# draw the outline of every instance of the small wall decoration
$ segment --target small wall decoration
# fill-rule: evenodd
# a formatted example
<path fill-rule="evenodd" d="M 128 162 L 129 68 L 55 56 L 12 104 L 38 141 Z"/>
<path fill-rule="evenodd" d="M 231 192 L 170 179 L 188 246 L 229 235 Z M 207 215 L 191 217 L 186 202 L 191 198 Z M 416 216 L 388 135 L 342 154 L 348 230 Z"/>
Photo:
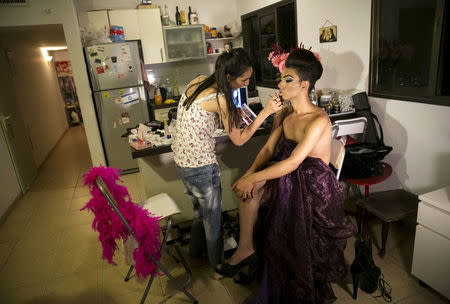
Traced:
<path fill-rule="evenodd" d="M 319 30 L 319 39 L 320 43 L 335 42 L 337 41 L 337 26 L 333 24 L 328 20 L 325 21 L 325 22 Z"/>
<path fill-rule="evenodd" d="M 70 61 L 56 61 L 54 62 L 56 71 L 57 77 L 72 76 L 72 72 L 71 63 Z"/>

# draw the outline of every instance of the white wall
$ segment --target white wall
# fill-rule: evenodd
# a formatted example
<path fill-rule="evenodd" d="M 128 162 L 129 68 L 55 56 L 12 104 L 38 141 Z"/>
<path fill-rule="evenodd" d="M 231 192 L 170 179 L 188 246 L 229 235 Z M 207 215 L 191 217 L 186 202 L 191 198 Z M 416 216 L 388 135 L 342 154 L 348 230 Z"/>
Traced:
<path fill-rule="evenodd" d="M 11 156 L 8 147 L 2 126 L 0 126 L 0 178 L 2 181 L 2 185 L 0 188 L 0 222 L 3 217 L 8 209 L 12 204 L 21 194 L 21 189 L 16 174 Z"/>
<path fill-rule="evenodd" d="M 403 187 L 418 194 L 423 193 L 450 184 L 450 126 L 450 107 L 447 107 L 379 98 L 370 98 L 373 111 L 379 118 L 384 130 L 386 144 L 393 146 L 395 150 L 385 159 L 394 167 L 394 173 L 391 178 L 374 188 L 374 190 L 379 190 Z M 354 89 L 368 91 L 368 82 L 370 55 L 371 0 L 350 0 L 342 1 L 320 0 L 297 0 L 297 7 L 298 41 L 320 53 L 324 67 L 324 73 L 321 80 L 317 84 L 318 88 Z M 327 19 L 337 26 L 337 42 L 319 44 L 319 29 Z M 241 15 L 276 2 L 251 0 L 238 2 L 238 14 Z M 264 88 L 262 95 L 266 96 L 272 91 Z"/>
<path fill-rule="evenodd" d="M 10 50 L 10 63 L 14 72 L 13 82 L 18 105 L 23 121 L 32 143 L 32 155 L 37 168 L 41 165 L 68 127 L 64 106 L 53 63 L 45 61 L 40 50 L 40 46 L 53 46 L 54 40 L 59 45 L 65 45 L 64 37 L 61 29 L 54 25 L 36 29 L 24 28 L 7 30 L 0 32 L 0 37 L 4 46 Z"/>
<path fill-rule="evenodd" d="M 82 113 L 89 147 L 93 164 L 96 165 L 105 164 L 105 160 L 98 127 L 93 103 L 85 64 L 83 55 L 80 35 L 77 17 L 74 5 L 72 0 L 62 0 L 58 1 L 46 0 L 33 0 L 30 7 L 2 7 L 0 11 L 0 26 L 21 26 L 43 24 L 63 24 L 64 33 L 71 59 L 74 78 L 76 85 Z"/>

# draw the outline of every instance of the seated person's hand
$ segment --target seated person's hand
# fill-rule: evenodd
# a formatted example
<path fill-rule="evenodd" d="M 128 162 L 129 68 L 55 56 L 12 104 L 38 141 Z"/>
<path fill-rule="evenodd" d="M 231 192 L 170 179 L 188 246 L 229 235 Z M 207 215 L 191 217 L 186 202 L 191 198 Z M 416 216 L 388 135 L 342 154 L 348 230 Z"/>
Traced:
<path fill-rule="evenodd" d="M 253 198 L 254 183 L 251 180 L 251 175 L 245 175 L 238 180 L 238 181 L 233 184 L 232 188 L 233 190 L 241 201 L 245 201 L 249 199 Z"/>

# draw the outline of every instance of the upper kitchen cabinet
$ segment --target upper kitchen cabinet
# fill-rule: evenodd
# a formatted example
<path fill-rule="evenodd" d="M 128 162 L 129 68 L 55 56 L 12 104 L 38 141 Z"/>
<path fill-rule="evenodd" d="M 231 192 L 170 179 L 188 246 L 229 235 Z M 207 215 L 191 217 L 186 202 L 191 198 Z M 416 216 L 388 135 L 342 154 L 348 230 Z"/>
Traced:
<path fill-rule="evenodd" d="M 106 10 L 100 10 L 96 11 L 90 11 L 84 14 L 88 18 L 86 19 L 87 25 L 89 30 L 93 32 L 104 32 L 109 31 L 110 24 L 109 23 L 108 11 Z"/>
<path fill-rule="evenodd" d="M 137 9 L 137 20 L 139 27 L 141 37 L 137 39 L 141 39 L 143 55 L 145 64 L 149 64 L 160 63 L 165 61 L 164 47 L 163 28 L 161 22 L 160 13 L 160 9 Z"/>
<path fill-rule="evenodd" d="M 129 9 L 127 10 L 112 10 L 108 11 L 109 18 L 109 22 L 111 26 L 117 25 L 122 26 L 124 30 L 125 40 L 137 40 L 141 39 L 141 35 L 140 28 L 138 20 L 138 11 L 135 9 Z"/>
<path fill-rule="evenodd" d="M 189 59 L 197 59 L 206 57 L 205 36 L 204 34 L 203 25 L 198 25 L 163 27 L 166 56 L 166 61 L 173 61 Z"/>
<path fill-rule="evenodd" d="M 267 58 L 272 49 L 272 45 L 277 45 L 288 51 L 292 48 L 297 46 L 297 37 L 296 12 L 295 1 L 291 0 L 284 0 L 263 8 L 241 16 L 243 41 L 244 47 L 249 53 L 254 60 L 254 72 L 256 85 L 275 88 L 278 81 L 279 74 L 277 69 L 275 69 Z"/>

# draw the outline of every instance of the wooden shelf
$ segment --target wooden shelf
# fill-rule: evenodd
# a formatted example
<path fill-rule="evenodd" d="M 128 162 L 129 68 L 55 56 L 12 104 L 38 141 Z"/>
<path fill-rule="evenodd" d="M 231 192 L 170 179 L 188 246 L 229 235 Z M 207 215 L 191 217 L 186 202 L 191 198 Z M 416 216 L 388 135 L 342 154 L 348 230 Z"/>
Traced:
<path fill-rule="evenodd" d="M 205 39 L 206 42 L 221 41 L 227 40 L 231 40 L 241 37 L 240 35 L 238 36 L 229 37 L 219 38 L 211 38 Z"/>

